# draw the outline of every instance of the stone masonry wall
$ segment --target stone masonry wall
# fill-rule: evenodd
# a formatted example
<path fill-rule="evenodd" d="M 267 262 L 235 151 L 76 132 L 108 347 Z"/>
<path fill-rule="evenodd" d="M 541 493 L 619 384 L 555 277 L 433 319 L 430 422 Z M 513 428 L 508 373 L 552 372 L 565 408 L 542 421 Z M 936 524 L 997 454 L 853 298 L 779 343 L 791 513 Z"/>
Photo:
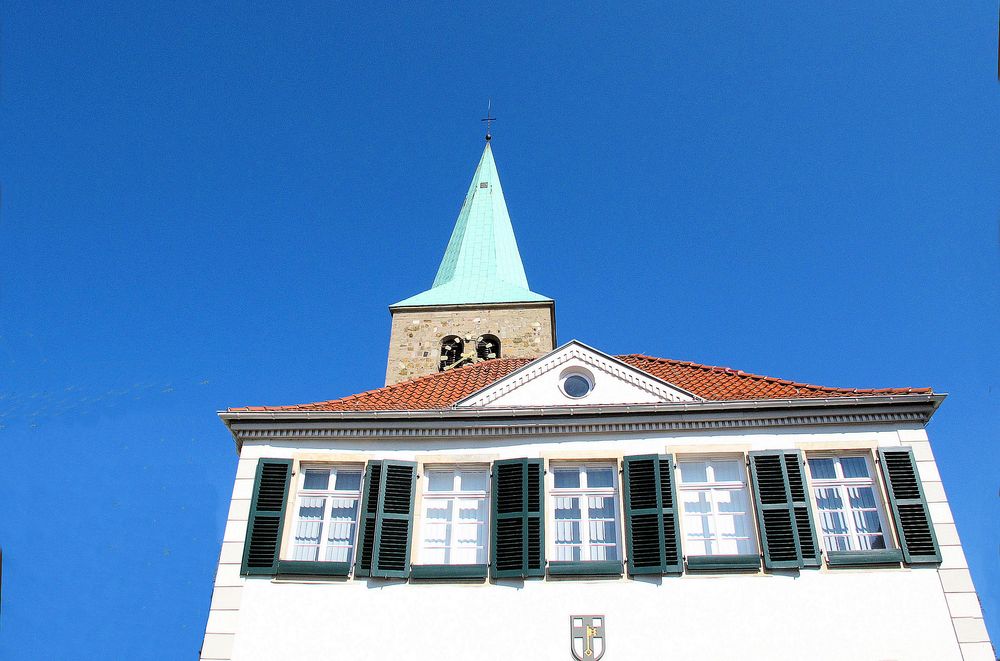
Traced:
<path fill-rule="evenodd" d="M 386 385 L 438 372 L 441 339 L 451 335 L 475 339 L 484 334 L 496 335 L 501 341 L 501 357 L 538 357 L 556 348 L 552 318 L 552 303 L 534 304 L 488 305 L 473 307 L 443 307 L 393 311 L 386 377 Z"/>

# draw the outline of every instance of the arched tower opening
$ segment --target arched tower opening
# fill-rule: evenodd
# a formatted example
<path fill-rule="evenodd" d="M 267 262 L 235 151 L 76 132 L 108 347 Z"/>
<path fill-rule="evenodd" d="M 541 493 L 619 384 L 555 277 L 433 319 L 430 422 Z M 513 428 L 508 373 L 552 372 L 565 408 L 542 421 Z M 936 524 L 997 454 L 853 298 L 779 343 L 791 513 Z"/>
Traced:
<path fill-rule="evenodd" d="M 501 344 L 499 338 L 491 334 L 484 334 L 477 339 L 477 358 L 480 360 L 489 360 L 501 357 Z"/>
<path fill-rule="evenodd" d="M 440 358 L 438 371 L 443 371 L 461 360 L 464 352 L 464 341 L 458 336 L 452 335 L 446 337 L 441 340 Z"/>

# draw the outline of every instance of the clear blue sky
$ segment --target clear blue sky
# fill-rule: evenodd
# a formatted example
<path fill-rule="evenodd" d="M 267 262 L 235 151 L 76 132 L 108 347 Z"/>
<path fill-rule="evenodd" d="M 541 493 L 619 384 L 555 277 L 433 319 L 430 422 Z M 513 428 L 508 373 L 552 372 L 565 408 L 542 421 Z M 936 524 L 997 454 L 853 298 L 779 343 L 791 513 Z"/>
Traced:
<path fill-rule="evenodd" d="M 389 325 L 388 304 L 429 287 L 482 147 L 480 118 L 491 95 L 497 117 L 494 150 L 532 289 L 557 299 L 559 341 L 577 338 L 611 353 L 644 352 L 839 387 L 930 386 L 951 394 L 928 428 L 995 641 L 1000 639 L 1000 359 L 1000 259 L 1000 88 L 996 75 L 996 2 L 737 3 L 670 2 L 629 9 L 587 3 L 442 11 L 414 5 L 346 10 L 329 3 L 62 3 L 9 1 L 2 4 L 0 203 L 0 537 L 4 558 L 0 654 L 4 659 L 193 659 L 201 641 L 236 460 L 233 443 L 214 411 L 231 405 L 296 403 L 345 395 L 383 384 Z"/>

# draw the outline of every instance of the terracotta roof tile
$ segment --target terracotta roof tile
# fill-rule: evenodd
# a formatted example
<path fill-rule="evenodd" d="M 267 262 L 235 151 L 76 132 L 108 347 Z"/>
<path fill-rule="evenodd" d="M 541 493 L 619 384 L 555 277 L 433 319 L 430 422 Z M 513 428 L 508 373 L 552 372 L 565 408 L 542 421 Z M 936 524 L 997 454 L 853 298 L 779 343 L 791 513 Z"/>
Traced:
<path fill-rule="evenodd" d="M 818 386 L 773 377 L 756 375 L 729 368 L 635 354 L 616 357 L 628 364 L 707 400 L 735 400 L 852 397 L 933 392 L 930 388 L 907 388 L 855 389 Z M 230 408 L 229 411 L 355 411 L 444 409 L 529 363 L 533 359 L 519 358 L 500 358 L 422 377 L 338 399 L 290 406 L 259 406 Z"/>

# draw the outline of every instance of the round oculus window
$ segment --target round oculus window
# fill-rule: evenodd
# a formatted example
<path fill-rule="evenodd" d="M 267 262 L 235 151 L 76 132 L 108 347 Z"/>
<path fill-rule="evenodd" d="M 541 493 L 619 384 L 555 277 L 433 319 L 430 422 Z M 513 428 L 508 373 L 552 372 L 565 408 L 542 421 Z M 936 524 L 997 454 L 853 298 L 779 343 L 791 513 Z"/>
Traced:
<path fill-rule="evenodd" d="M 564 379 L 562 384 L 563 390 L 567 396 L 574 398 L 581 398 L 586 396 L 592 390 L 592 385 L 589 379 L 579 374 L 571 374 Z"/>

